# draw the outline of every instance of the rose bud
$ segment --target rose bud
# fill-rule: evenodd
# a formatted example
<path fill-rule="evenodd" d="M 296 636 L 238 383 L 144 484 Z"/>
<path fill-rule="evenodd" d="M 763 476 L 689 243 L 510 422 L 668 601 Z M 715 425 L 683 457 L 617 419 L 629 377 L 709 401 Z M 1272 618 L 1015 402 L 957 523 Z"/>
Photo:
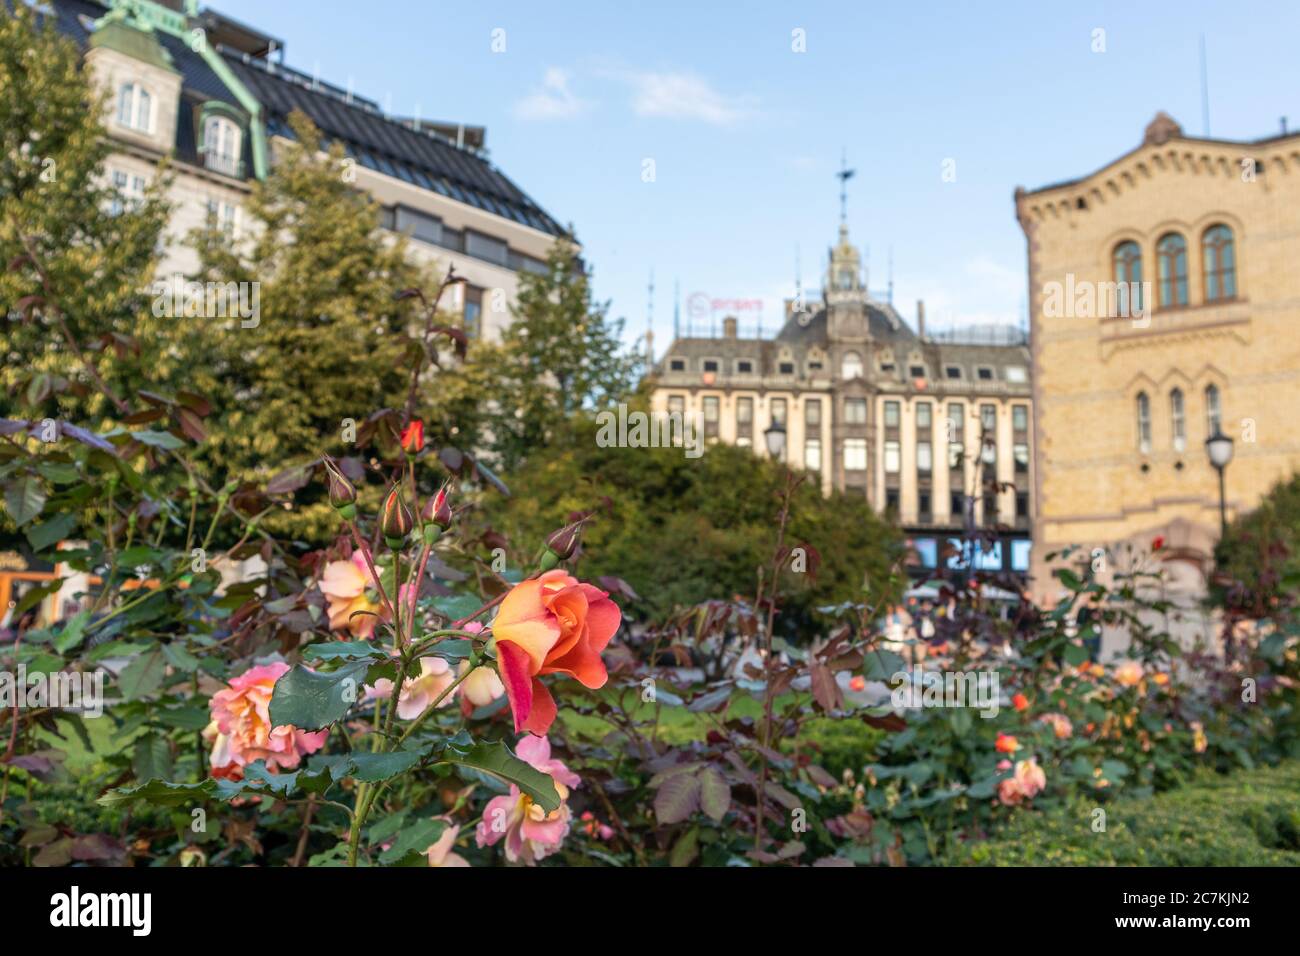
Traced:
<path fill-rule="evenodd" d="M 413 528 L 414 520 L 410 510 L 400 496 L 400 484 L 394 484 L 386 496 L 381 507 L 380 519 L 382 532 L 388 545 L 395 550 L 401 546 Z"/>
<path fill-rule="evenodd" d="M 582 522 L 575 522 L 553 532 L 545 539 L 546 550 L 543 556 L 541 564 L 543 570 L 549 570 L 555 567 L 558 563 L 571 557 L 575 551 L 580 540 L 582 529 Z"/>
<path fill-rule="evenodd" d="M 403 450 L 408 456 L 414 456 L 424 448 L 424 428 L 422 420 L 413 418 L 400 435 L 400 443 Z"/>
<path fill-rule="evenodd" d="M 342 518 L 349 521 L 354 519 L 356 515 L 356 489 L 331 460 L 327 458 L 324 463 L 327 472 L 329 501 Z"/>
<path fill-rule="evenodd" d="M 452 514 L 449 502 L 448 488 L 444 485 L 437 493 L 428 499 L 422 512 L 422 517 L 424 521 L 433 523 L 444 529 L 450 526 L 452 519 Z"/>

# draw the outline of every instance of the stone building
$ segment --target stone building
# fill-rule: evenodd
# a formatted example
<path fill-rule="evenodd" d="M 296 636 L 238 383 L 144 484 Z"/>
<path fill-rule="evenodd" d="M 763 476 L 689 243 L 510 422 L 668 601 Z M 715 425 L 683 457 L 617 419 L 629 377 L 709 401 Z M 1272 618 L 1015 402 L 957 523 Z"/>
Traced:
<path fill-rule="evenodd" d="M 562 227 L 487 159 L 484 128 L 387 115 L 377 102 L 284 65 L 285 43 L 190 0 L 50 0 L 41 7 L 52 12 L 57 27 L 83 47 L 86 64 L 110 95 L 105 122 L 115 149 L 106 169 L 125 204 L 142 195 L 164 157 L 171 162 L 173 215 L 161 271 L 166 276 L 192 274 L 198 262 L 185 237 L 212 217 L 238 241 L 245 228 L 242 206 L 254 181 L 264 178 L 279 148 L 292 139 L 287 117 L 295 110 L 305 113 L 321 130 L 325 144 L 342 143 L 348 160 L 343 174 L 382 205 L 384 226 L 408 234 L 413 257 L 445 267 L 451 263 L 468 281 L 449 290 L 449 309 L 463 313 L 469 331 L 492 336 L 510 322 L 520 271 L 538 271 Z"/>
<path fill-rule="evenodd" d="M 1164 539 L 1160 555 L 1174 591 L 1192 599 L 1203 592 L 1214 544 L 1220 533 L 1219 474 L 1207 456 L 1206 439 L 1218 429 L 1234 440 L 1235 455 L 1223 474 L 1227 518 L 1254 507 L 1275 482 L 1287 478 L 1300 466 L 1300 442 L 1293 424 L 1300 407 L 1300 206 L 1300 135 L 1286 134 L 1245 142 L 1190 137 L 1163 112 L 1148 126 L 1139 146 L 1087 176 L 1032 191 L 1016 190 L 1016 212 L 1027 239 L 1036 444 L 1033 591 L 1047 601 L 1059 593 L 1044 557 L 1068 544 L 1081 544 L 1112 568 L 1151 551 L 1153 540 Z"/>
<path fill-rule="evenodd" d="M 740 337 L 736 318 L 723 319 L 721 337 L 678 337 L 654 368 L 653 407 L 657 413 L 683 413 L 702 423 L 705 439 L 747 446 L 766 457 L 765 431 L 777 421 L 786 429 L 785 461 L 815 475 L 826 495 L 841 490 L 900 523 L 913 543 L 919 575 L 951 566 L 947 544 L 963 532 L 967 503 L 972 503 L 976 523 L 998 531 L 999 541 L 974 558 L 979 568 L 1024 571 L 1028 568 L 1033 479 L 1029 349 L 1015 329 L 962 338 L 926 335 L 923 303 L 918 303 L 915 330 L 888 300 L 868 293 L 860 254 L 842 221 L 836 245 L 829 252 L 820 303 L 787 301 L 784 324 L 774 338 Z"/>

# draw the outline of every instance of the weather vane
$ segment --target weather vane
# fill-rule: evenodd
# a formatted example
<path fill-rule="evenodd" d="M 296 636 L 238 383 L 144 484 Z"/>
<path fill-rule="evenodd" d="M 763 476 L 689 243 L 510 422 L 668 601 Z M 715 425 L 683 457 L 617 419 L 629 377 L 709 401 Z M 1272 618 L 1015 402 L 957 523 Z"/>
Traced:
<path fill-rule="evenodd" d="M 835 174 L 841 183 L 840 190 L 841 223 L 846 225 L 847 217 L 847 181 L 854 176 L 855 170 L 847 168 L 846 153 L 842 153 L 841 169 Z"/>

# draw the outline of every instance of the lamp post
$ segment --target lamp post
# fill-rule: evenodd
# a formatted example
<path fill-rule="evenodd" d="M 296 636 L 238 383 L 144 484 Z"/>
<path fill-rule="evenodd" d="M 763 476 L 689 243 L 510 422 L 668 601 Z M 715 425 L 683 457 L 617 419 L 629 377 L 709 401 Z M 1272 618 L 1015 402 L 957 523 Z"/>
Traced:
<path fill-rule="evenodd" d="M 784 424 L 774 419 L 764 433 L 766 445 L 770 457 L 777 460 L 784 461 L 784 454 L 786 446 L 787 433 Z"/>
<path fill-rule="evenodd" d="M 1221 524 L 1221 537 L 1226 535 L 1226 516 L 1225 471 L 1233 456 L 1234 448 L 1233 438 L 1223 434 L 1216 425 L 1215 431 L 1205 442 L 1207 455 L 1211 464 L 1218 472 L 1219 486 L 1219 505 Z"/>

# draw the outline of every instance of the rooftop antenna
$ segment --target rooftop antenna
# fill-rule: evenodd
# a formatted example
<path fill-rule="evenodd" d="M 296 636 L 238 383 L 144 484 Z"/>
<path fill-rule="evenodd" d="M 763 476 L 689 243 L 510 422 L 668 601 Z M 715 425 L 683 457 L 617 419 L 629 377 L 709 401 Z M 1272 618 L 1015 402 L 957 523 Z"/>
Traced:
<path fill-rule="evenodd" d="M 801 274 L 801 263 L 800 246 L 796 242 L 795 253 L 795 311 L 802 311 L 804 307 L 804 301 Z"/>
<path fill-rule="evenodd" d="M 1207 60 L 1205 36 L 1202 32 L 1199 41 L 1202 108 L 1203 129 L 1205 138 L 1210 138 L 1210 125 Z"/>
<path fill-rule="evenodd" d="M 893 253 L 892 244 L 888 248 L 888 277 L 887 300 L 890 305 L 892 305 L 893 283 Z"/>
<path fill-rule="evenodd" d="M 835 174 L 840 181 L 840 223 L 841 233 L 845 234 L 847 230 L 847 181 L 854 176 L 855 170 L 847 168 L 846 151 L 842 150 L 841 169 Z"/>
<path fill-rule="evenodd" d="M 680 300 L 679 283 L 676 279 L 674 282 L 673 303 L 673 326 L 674 340 L 680 338 Z"/>

